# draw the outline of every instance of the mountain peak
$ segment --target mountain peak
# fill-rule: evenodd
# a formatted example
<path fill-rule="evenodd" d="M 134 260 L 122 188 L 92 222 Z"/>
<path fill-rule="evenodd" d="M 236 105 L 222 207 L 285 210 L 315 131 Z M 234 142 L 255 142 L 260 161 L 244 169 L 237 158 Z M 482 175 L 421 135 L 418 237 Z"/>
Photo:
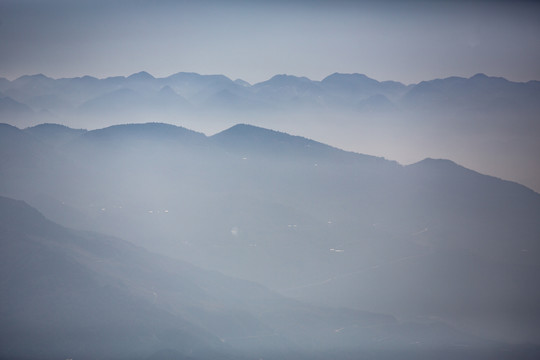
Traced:
<path fill-rule="evenodd" d="M 48 77 L 40 73 L 41 74 L 29 75 L 24 75 L 14 80 L 12 83 L 13 84 L 17 86 L 26 86 L 29 84 L 42 84 L 40 85 L 47 83 L 47 85 L 49 81 L 54 81 L 54 79 Z"/>
<path fill-rule="evenodd" d="M 191 139 L 195 141 L 202 141 L 207 138 L 204 134 L 187 129 L 179 126 L 162 123 L 153 122 L 151 123 L 134 123 L 130 124 L 114 125 L 106 128 L 90 131 L 82 135 L 87 139 L 95 139 L 105 141 L 115 141 L 120 139 L 125 140 L 138 140 L 143 139 L 155 141 L 174 140 L 181 140 Z"/>
<path fill-rule="evenodd" d="M 463 166 L 458 164 L 451 160 L 445 159 L 426 158 L 418 162 L 409 165 L 405 168 L 411 169 L 415 169 L 419 170 L 422 174 L 426 170 L 430 175 L 437 174 L 441 176 L 448 176 L 451 174 L 452 177 L 465 174 L 469 175 L 474 174 L 479 175 L 479 173 L 475 171 L 469 169 Z"/>
<path fill-rule="evenodd" d="M 293 83 L 302 82 L 306 83 L 312 81 L 306 77 L 298 77 L 293 75 L 283 74 L 279 74 L 274 76 L 270 79 L 263 83 L 284 84 L 282 85 Z"/>
<path fill-rule="evenodd" d="M 328 76 L 321 81 L 321 85 L 335 87 L 350 91 L 354 91 L 365 90 L 371 88 L 377 88 L 381 84 L 376 80 L 372 79 L 367 76 L 363 74 L 356 73 L 350 74 L 339 73 L 335 73 Z"/>
<path fill-rule="evenodd" d="M 292 135 L 274 130 L 246 124 L 237 124 L 232 127 L 212 136 L 211 139 L 222 145 L 242 151 L 265 153 L 274 155 L 279 154 L 290 156 L 301 154 L 305 155 L 314 156 L 327 155 L 334 152 L 345 153 L 341 150 L 334 148 L 330 146 L 304 137 Z"/>
<path fill-rule="evenodd" d="M 239 136 L 247 136 L 257 134 L 277 134 L 288 135 L 283 133 L 273 130 L 248 124 L 243 123 L 237 124 L 213 136 L 219 136 L 223 134 Z"/>
<path fill-rule="evenodd" d="M 322 81 L 333 79 L 344 79 L 344 78 L 360 80 L 360 79 L 365 80 L 375 80 L 370 78 L 364 74 L 356 73 L 342 73 L 336 72 L 324 78 Z"/>
<path fill-rule="evenodd" d="M 74 129 L 67 126 L 61 124 L 49 123 L 44 123 L 42 124 L 41 124 L 26 128 L 25 130 L 37 129 L 50 130 L 73 131 L 80 131 L 83 129 Z"/>
<path fill-rule="evenodd" d="M 241 79 L 237 79 L 233 81 L 235 82 L 233 83 L 235 83 L 241 86 L 245 87 L 249 87 L 252 85 L 246 81 L 245 81 Z"/>
<path fill-rule="evenodd" d="M 207 75 L 203 75 L 193 72 L 178 72 L 167 77 L 166 79 L 171 80 L 189 81 L 198 80 L 213 81 L 234 82 L 224 75 L 219 74 Z"/>
<path fill-rule="evenodd" d="M 135 73 L 127 77 L 127 79 L 134 80 L 151 80 L 155 79 L 152 75 L 145 71 L 140 71 L 142 72 Z"/>
<path fill-rule="evenodd" d="M 471 77 L 469 80 L 474 81 L 480 81 L 489 82 L 488 84 L 492 85 L 494 83 L 504 84 L 509 82 L 510 81 L 503 77 L 501 77 L 489 76 L 483 73 L 478 73 Z"/>
<path fill-rule="evenodd" d="M 486 74 L 482 73 L 478 73 L 474 75 L 470 78 L 471 80 L 476 79 L 485 79 L 489 77 Z"/>
<path fill-rule="evenodd" d="M 160 94 L 167 95 L 179 95 L 168 85 L 164 85 L 159 91 Z"/>
<path fill-rule="evenodd" d="M 49 80 L 53 78 L 50 78 L 41 73 L 37 74 L 31 75 L 24 75 L 16 79 L 16 80 L 29 79 L 45 79 Z"/>
<path fill-rule="evenodd" d="M 61 124 L 49 123 L 44 123 L 35 126 L 26 128 L 24 131 L 32 134 L 44 137 L 48 137 L 56 135 L 65 134 L 76 136 L 88 131 L 84 129 L 75 129 Z"/>
<path fill-rule="evenodd" d="M 241 142 L 250 143 L 254 141 L 259 145 L 263 143 L 281 143 L 292 142 L 300 140 L 304 143 L 310 142 L 315 144 L 317 142 L 301 137 L 287 134 L 287 133 L 277 131 L 270 129 L 247 124 L 237 124 L 211 137 L 219 141 L 226 140 L 225 142 Z"/>
<path fill-rule="evenodd" d="M 451 160 L 439 158 L 432 158 L 428 157 L 416 163 L 410 165 L 420 165 L 424 166 L 425 165 L 429 166 L 433 165 L 442 166 L 461 166 Z"/>
<path fill-rule="evenodd" d="M 70 78 L 66 78 L 64 79 L 73 82 L 81 82 L 86 84 L 98 82 L 101 81 L 97 78 L 92 76 L 86 75 L 85 75 L 81 77 Z"/>

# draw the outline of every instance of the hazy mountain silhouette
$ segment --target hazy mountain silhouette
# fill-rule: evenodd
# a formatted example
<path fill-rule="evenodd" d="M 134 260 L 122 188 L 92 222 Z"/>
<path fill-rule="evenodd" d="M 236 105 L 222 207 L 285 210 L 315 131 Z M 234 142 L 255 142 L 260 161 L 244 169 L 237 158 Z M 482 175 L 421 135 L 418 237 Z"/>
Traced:
<path fill-rule="evenodd" d="M 468 79 L 457 77 L 453 77 L 422 82 L 415 86 L 403 97 L 401 104 L 406 107 L 413 107 L 427 109 L 449 109 L 453 111 L 466 111 L 490 113 L 502 110 L 505 114 L 514 114 L 514 116 L 522 116 L 527 112 L 539 110 L 534 100 L 540 96 L 540 90 L 531 83 L 515 83 L 499 77 L 489 77 L 484 74 L 478 74 Z"/>
<path fill-rule="evenodd" d="M 141 71 L 141 72 L 133 74 L 127 77 L 128 80 L 133 81 L 138 81 L 142 82 L 151 81 L 155 79 L 154 77 L 147 72 L 143 71 Z"/>
<path fill-rule="evenodd" d="M 152 287 L 144 289 L 128 281 L 144 282 L 145 274 L 153 274 L 145 257 L 152 258 L 128 243 L 94 234 L 73 232 L 47 221 L 41 214 L 21 202 L 1 198 L 2 266 L 2 357 L 45 358 L 80 356 L 85 357 L 112 357 L 144 354 L 163 347 L 172 347 L 187 353 L 191 348 L 208 350 L 221 347 L 220 341 L 203 330 L 181 318 L 152 305 Z M 176 277 L 174 281 L 178 289 L 194 287 L 183 279 Z M 149 284 L 160 286 L 157 279 Z"/>
<path fill-rule="evenodd" d="M 538 342 L 540 292 L 535 284 L 538 277 L 540 195 L 521 185 L 477 173 L 445 160 L 427 160 L 405 167 L 382 158 L 347 152 L 304 138 L 248 125 L 238 125 L 211 137 L 182 128 L 163 124 L 132 124 L 85 132 L 63 141 L 66 128 L 47 126 L 50 131 L 35 135 L 36 128 L 22 130 L 6 125 L 0 128 L 2 159 L 0 170 L 1 194 L 28 201 L 55 221 L 74 227 L 94 230 L 129 239 L 140 246 L 229 275 L 259 282 L 286 295 L 316 303 L 392 314 L 400 318 L 435 317 L 482 336 L 505 340 Z"/>
<path fill-rule="evenodd" d="M 388 81 L 380 82 L 370 78 L 363 74 L 347 74 L 335 73 L 325 78 L 321 81 L 321 85 L 328 91 L 335 91 L 341 96 L 347 97 L 353 95 L 353 96 L 362 97 L 370 96 L 380 94 L 393 98 L 402 95 L 406 92 L 407 88 L 408 87 L 398 82 Z"/>
<path fill-rule="evenodd" d="M 21 77 L 12 81 L 3 78 L 0 90 L 8 97 L 19 103 L 28 105 L 35 110 L 50 108 L 60 112 L 71 111 L 79 107 L 86 108 L 83 104 L 117 96 L 122 103 L 129 94 L 125 89 L 131 90 L 145 97 L 164 87 L 168 87 L 179 96 L 178 101 L 183 104 L 185 99 L 203 110 L 208 105 L 212 107 L 221 106 L 230 110 L 228 101 L 211 101 L 211 97 L 220 94 L 228 94 L 235 97 L 234 102 L 248 101 L 252 106 L 232 107 L 236 110 L 249 109 L 256 104 L 272 104 L 277 108 L 316 106 L 326 108 L 343 107 L 347 109 L 361 101 L 374 96 L 384 96 L 393 104 L 408 108 L 425 108 L 432 109 L 436 107 L 469 110 L 515 109 L 517 107 L 535 109 L 540 90 L 534 81 L 526 83 L 515 83 L 502 78 L 490 77 L 483 74 L 478 74 L 468 79 L 455 77 L 425 81 L 415 85 L 406 86 L 398 82 L 390 81 L 379 82 L 362 74 L 345 74 L 335 73 L 320 81 L 313 81 L 305 77 L 298 77 L 290 75 L 277 75 L 266 81 L 251 85 L 246 82 L 236 82 L 222 75 L 202 75 L 194 73 L 179 73 L 163 78 L 155 78 L 149 73 L 143 71 L 126 77 L 112 77 L 104 79 L 98 79 L 88 76 L 70 79 L 52 79 L 41 74 Z M 183 106 L 176 109 L 182 112 Z"/>
<path fill-rule="evenodd" d="M 196 106 L 200 106 L 212 96 L 218 93 L 226 90 L 231 91 L 235 90 L 240 91 L 245 87 L 237 84 L 225 76 L 221 75 L 201 75 L 194 73 L 185 73 L 181 72 L 162 79 L 162 83 L 168 85 L 179 94 Z"/>
<path fill-rule="evenodd" d="M 238 79 L 234 80 L 235 83 L 242 86 L 247 87 L 251 86 L 251 84 L 241 79 Z"/>
<path fill-rule="evenodd" d="M 262 356 L 293 359 L 327 354 L 344 359 L 376 353 L 385 358 L 409 357 L 427 357 L 442 350 L 451 358 L 460 358 L 503 351 L 533 355 L 536 350 L 488 342 L 456 331 L 437 321 L 424 323 L 398 322 L 393 317 L 345 309 L 320 308 L 284 298 L 254 283 L 229 278 L 218 273 L 203 270 L 186 263 L 150 253 L 125 241 L 91 232 L 74 231 L 52 223 L 23 202 L 0 196 L 1 281 L 2 291 L 0 297 L 2 309 L 0 326 L 3 358 L 55 358 L 59 357 L 126 358 L 160 358 L 171 355 L 182 358 L 204 359 L 255 358 Z"/>
<path fill-rule="evenodd" d="M 306 106 L 314 106 L 319 107 L 323 104 L 321 96 L 323 92 L 319 84 L 305 77 L 299 77 L 284 74 L 277 75 L 266 81 L 252 85 L 252 89 L 256 92 L 257 96 L 279 108 L 286 108 L 290 107 L 294 108 Z"/>
<path fill-rule="evenodd" d="M 42 141 L 54 146 L 60 146 L 65 144 L 73 140 L 86 132 L 88 130 L 80 129 L 72 129 L 68 127 L 63 125 L 53 124 L 42 124 L 26 129 L 26 132 L 34 136 Z"/>
<path fill-rule="evenodd" d="M 285 158 L 287 161 L 291 159 L 299 161 L 303 163 L 308 159 L 310 165 L 314 165 L 312 161 L 326 161 L 338 163 L 348 162 L 349 163 L 361 163 L 367 166 L 370 164 L 379 164 L 381 167 L 398 165 L 395 163 L 378 157 L 348 152 L 299 136 L 292 136 L 285 133 L 245 124 L 238 124 L 211 137 L 212 142 L 216 143 L 228 151 L 231 151 L 248 156 L 253 155 L 261 156 L 266 159 L 271 158 Z"/>

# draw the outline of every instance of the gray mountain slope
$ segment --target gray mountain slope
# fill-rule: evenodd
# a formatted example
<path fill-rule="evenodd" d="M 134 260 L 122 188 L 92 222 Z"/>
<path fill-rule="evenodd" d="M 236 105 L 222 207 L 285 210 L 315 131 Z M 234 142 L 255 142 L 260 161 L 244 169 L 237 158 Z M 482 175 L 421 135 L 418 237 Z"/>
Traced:
<path fill-rule="evenodd" d="M 153 273 L 143 252 L 127 243 L 95 234 L 72 232 L 48 221 L 39 213 L 22 202 L 1 198 L 2 298 L 2 357 L 43 358 L 66 357 L 92 357 L 107 358 L 130 355 L 139 355 L 165 347 L 173 347 L 186 353 L 193 348 L 205 349 L 220 348 L 221 344 L 218 339 L 174 314 L 153 306 L 151 289 L 139 288 L 127 281 L 136 279 L 139 283 L 144 283 L 144 275 Z M 194 287 L 188 281 L 176 278 L 175 285 L 178 289 Z M 124 268 L 131 263 L 135 268 Z M 196 297 L 198 292 L 191 291 Z"/>
<path fill-rule="evenodd" d="M 487 351 L 514 350 L 511 346 L 489 342 L 457 332 L 439 322 L 421 323 L 399 323 L 392 317 L 351 310 L 315 307 L 281 297 L 254 283 L 229 278 L 218 273 L 201 270 L 189 264 L 150 253 L 119 239 L 95 233 L 70 230 L 53 223 L 23 202 L 0 197 L 1 295 L 1 358 L 43 358 L 72 357 L 105 359 L 159 357 L 169 353 L 181 358 L 202 359 L 256 358 L 262 355 L 279 358 L 307 358 L 322 352 L 343 359 L 370 351 L 394 359 L 393 351 L 417 354 L 430 354 L 429 349 L 459 351 L 457 344 L 470 347 L 465 356 Z M 424 345 L 413 345 L 418 338 Z M 385 338 L 384 347 L 377 342 Z"/>
<path fill-rule="evenodd" d="M 25 143 L 16 141 L 1 149 L 12 154 L 0 170 L 2 194 L 27 200 L 58 222 L 79 228 L 96 230 L 129 239 L 138 245 L 230 275 L 259 282 L 284 294 L 317 303 L 392 314 L 402 318 L 440 318 L 460 328 L 494 339 L 538 342 L 539 304 L 540 295 L 535 284 L 538 276 L 540 196 L 524 186 L 470 171 L 449 161 L 429 159 L 406 167 L 384 159 L 346 152 L 303 138 L 241 124 L 211 138 L 167 125 L 129 125 L 86 133 L 60 148 L 53 149 L 27 137 Z M 6 127 L 6 138 L 29 136 L 17 128 Z M 39 167 L 29 166 L 28 160 L 39 156 Z M 101 133 L 118 132 L 115 136 L 92 136 Z"/>

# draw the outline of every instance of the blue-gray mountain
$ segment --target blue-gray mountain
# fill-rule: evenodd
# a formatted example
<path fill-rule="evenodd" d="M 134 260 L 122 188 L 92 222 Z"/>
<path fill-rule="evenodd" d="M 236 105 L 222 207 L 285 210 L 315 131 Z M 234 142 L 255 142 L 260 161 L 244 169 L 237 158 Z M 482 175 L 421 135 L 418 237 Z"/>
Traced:
<path fill-rule="evenodd" d="M 234 81 L 222 75 L 201 75 L 194 73 L 179 73 L 163 78 L 155 78 L 144 71 L 127 77 L 116 77 L 101 79 L 91 77 L 52 79 L 41 74 L 21 77 L 12 81 L 1 78 L 0 89 L 5 100 L 24 104 L 36 112 L 45 111 L 74 114 L 80 111 L 103 114 L 109 111 L 126 111 L 145 109 L 151 111 L 166 99 L 180 111 L 204 110 L 208 107 L 214 109 L 253 109 L 261 110 L 291 108 L 344 108 L 360 110 L 358 106 L 374 95 L 388 102 L 388 110 L 413 108 L 421 106 L 432 109 L 440 105 L 453 110 L 489 110 L 505 108 L 515 110 L 526 108 L 538 109 L 540 90 L 539 82 L 518 83 L 499 78 L 478 74 L 468 79 L 456 77 L 426 81 L 409 86 L 393 81 L 380 82 L 361 74 L 333 74 L 320 81 L 289 75 L 277 75 L 266 81 L 252 85 L 240 80 Z M 224 93 L 229 97 L 225 103 L 221 99 Z M 15 106 L 6 104 L 2 109 Z"/>
<path fill-rule="evenodd" d="M 540 192 L 540 170 L 537 165 L 537 155 L 540 151 L 540 86 L 538 81 L 519 83 L 479 74 L 469 78 L 451 77 L 407 85 L 391 81 L 378 81 L 361 74 L 333 74 L 320 81 L 288 75 L 277 75 L 266 81 L 251 85 L 239 79 L 234 81 L 222 75 L 201 75 L 193 73 L 180 73 L 157 79 L 144 71 L 127 77 L 120 76 L 103 79 L 90 77 L 54 79 L 41 75 L 23 76 L 12 81 L 0 77 L 0 121 L 22 128 L 46 122 L 59 123 L 75 128 L 97 128 L 124 123 L 156 121 L 186 126 L 207 133 L 214 133 L 239 122 L 244 122 L 304 135 L 355 151 L 383 155 L 404 163 L 412 163 L 428 156 L 450 158 L 480 171 L 520 182 Z"/>
<path fill-rule="evenodd" d="M 184 262 L 153 254 L 122 240 L 96 233 L 71 230 L 55 224 L 23 202 L 0 196 L 0 306 L 0 359 L 54 359 L 58 358 L 115 359 L 257 359 L 263 356 L 270 359 L 319 359 L 327 358 L 350 359 L 374 354 L 381 358 L 425 358 L 444 353 L 447 358 L 473 358 L 503 353 L 532 357 L 540 351 L 537 347 L 508 345 L 484 340 L 454 330 L 439 321 L 422 322 L 398 322 L 394 317 L 340 308 L 317 307 L 285 298 L 259 285 L 203 270 Z"/>
<path fill-rule="evenodd" d="M 58 223 L 75 228 L 98 231 L 127 239 L 142 247 L 233 276 L 258 282 L 285 295 L 313 303 L 391 314 L 400 319 L 439 319 L 461 330 L 495 340 L 540 343 L 540 290 L 536 284 L 539 275 L 540 195 L 524 186 L 468 170 L 450 161 L 429 159 L 407 166 L 376 157 L 343 151 L 308 139 L 248 125 L 238 125 L 211 137 L 177 126 L 153 123 L 115 126 L 92 131 L 79 130 L 48 124 L 22 130 L 8 125 L 0 126 L 0 194 L 24 200 Z"/>

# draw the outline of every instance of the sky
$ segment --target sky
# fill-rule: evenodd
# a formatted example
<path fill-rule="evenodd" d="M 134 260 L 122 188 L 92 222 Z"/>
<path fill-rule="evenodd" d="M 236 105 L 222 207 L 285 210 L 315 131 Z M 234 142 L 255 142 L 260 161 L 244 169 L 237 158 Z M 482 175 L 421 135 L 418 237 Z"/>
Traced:
<path fill-rule="evenodd" d="M 514 81 L 540 80 L 540 5 L 522 1 L 346 1 L 342 0 L 240 1 L 174 1 L 30 0 L 0 0 L 0 76 L 12 80 L 22 75 L 42 73 L 53 78 L 89 75 L 101 78 L 146 71 L 157 77 L 164 77 L 181 71 L 205 74 L 223 74 L 233 79 L 241 78 L 251 83 L 263 81 L 276 74 L 290 74 L 320 80 L 334 72 L 365 74 L 378 80 L 396 80 L 407 84 L 451 76 L 469 77 L 481 72 L 491 76 L 501 76 Z"/>

